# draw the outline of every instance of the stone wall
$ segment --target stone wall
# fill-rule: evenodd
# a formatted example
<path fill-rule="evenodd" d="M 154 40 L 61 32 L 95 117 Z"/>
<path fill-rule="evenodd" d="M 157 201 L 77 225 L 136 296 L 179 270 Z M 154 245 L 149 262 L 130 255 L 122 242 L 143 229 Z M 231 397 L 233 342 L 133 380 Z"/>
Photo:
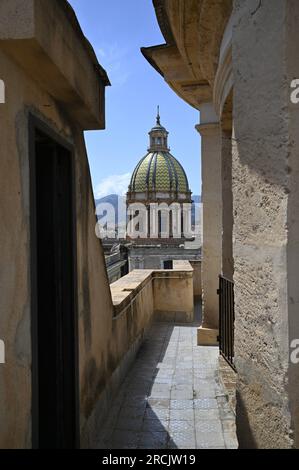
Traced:
<path fill-rule="evenodd" d="M 162 271 L 155 271 L 153 276 L 154 302 L 154 306 L 155 318 L 162 321 L 192 322 L 194 314 L 194 300 L 193 277 L 193 269 L 188 261 L 174 261 L 172 270 Z"/>
<path fill-rule="evenodd" d="M 62 2 L 43 0 L 44 10 L 38 9 L 36 15 L 32 14 L 33 1 L 21 2 L 15 1 L 1 2 L 0 41 L 0 63 L 1 77 L 6 87 L 6 100 L 0 107 L 0 131 L 1 147 L 0 170 L 1 197 L 0 202 L 1 221 L 0 234 L 1 259 L 0 270 L 0 332 L 6 348 L 6 364 L 1 365 L 0 384 L 0 397 L 2 405 L 0 409 L 0 448 L 28 448 L 32 446 L 31 333 L 30 220 L 29 139 L 29 116 L 34 115 L 74 147 L 76 207 L 79 337 L 80 422 L 82 429 L 96 401 L 103 377 L 107 372 L 113 369 L 109 363 L 109 351 L 107 347 L 107 332 L 112 332 L 113 307 L 101 244 L 94 234 L 96 221 L 93 195 L 83 133 L 85 118 L 86 127 L 101 128 L 103 123 L 104 107 L 99 101 L 99 96 L 104 88 L 83 43 L 83 34 L 69 22 L 69 17 L 64 10 L 55 11 Z M 37 64 L 48 71 L 48 80 L 36 81 Z M 51 19 L 45 28 L 36 29 L 34 21 L 45 21 L 44 15 Z M 88 80 L 91 84 L 86 95 L 80 85 Z M 67 64 L 60 60 L 65 47 L 68 47 Z M 55 35 L 56 41 L 49 44 L 44 34 Z M 89 108 L 90 93 L 92 97 L 93 107 Z M 64 64 L 67 78 L 62 77 Z M 36 64 L 37 55 L 40 62 Z"/>
<path fill-rule="evenodd" d="M 291 78 L 298 68 L 288 76 L 287 64 L 297 56 L 294 47 L 290 57 L 286 56 L 287 46 L 286 39 L 290 33 L 289 25 L 292 16 L 298 21 L 298 2 L 279 0 L 261 2 L 258 9 L 254 1 L 234 0 L 233 66 L 235 82 L 234 89 L 234 123 L 232 177 L 233 183 L 234 217 L 233 249 L 235 272 L 235 341 L 236 365 L 238 373 L 237 402 L 238 435 L 241 447 L 278 448 L 292 447 L 293 441 L 289 396 L 291 385 L 289 374 L 289 326 L 290 306 L 298 301 L 298 287 L 295 294 L 293 277 L 298 278 L 298 263 L 290 268 L 288 261 L 288 253 L 296 244 L 298 252 L 298 231 L 294 245 L 289 228 L 296 226 L 298 202 L 291 207 L 290 203 L 293 198 L 290 183 L 292 179 L 298 185 L 298 113 L 291 116 L 288 108 Z M 298 421 L 298 407 L 297 403 L 297 417 L 293 414 L 293 423 Z M 298 31 L 293 37 L 294 45 L 298 40 Z M 296 189 L 296 200 L 298 201 L 298 189 Z M 295 132 L 290 134 L 290 125 Z"/>

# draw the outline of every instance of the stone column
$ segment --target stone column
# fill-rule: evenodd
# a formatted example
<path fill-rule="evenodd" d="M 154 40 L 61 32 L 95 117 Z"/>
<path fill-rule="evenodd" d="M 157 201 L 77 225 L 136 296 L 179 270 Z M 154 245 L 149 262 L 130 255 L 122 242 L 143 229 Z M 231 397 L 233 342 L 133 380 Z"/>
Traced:
<path fill-rule="evenodd" d="M 203 256 L 202 265 L 202 273 L 203 323 L 198 332 L 198 344 L 203 345 L 208 345 L 217 344 L 219 318 L 219 302 L 217 293 L 218 285 L 218 277 L 221 272 L 222 256 L 222 198 L 221 153 L 221 137 L 220 124 L 214 111 L 212 104 L 206 104 L 201 106 L 201 124 L 196 127 L 200 133 L 202 138 L 202 192 L 203 214 L 202 226 L 203 234 L 202 240 L 203 240 L 202 252 Z"/>

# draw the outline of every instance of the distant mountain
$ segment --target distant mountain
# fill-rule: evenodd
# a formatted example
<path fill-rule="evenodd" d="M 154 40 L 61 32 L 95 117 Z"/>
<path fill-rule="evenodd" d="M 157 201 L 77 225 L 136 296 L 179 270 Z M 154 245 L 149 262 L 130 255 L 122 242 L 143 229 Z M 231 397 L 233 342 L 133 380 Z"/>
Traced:
<path fill-rule="evenodd" d="M 119 196 L 116 194 L 111 194 L 104 197 L 95 200 L 96 207 L 97 209 L 100 204 L 111 204 L 115 212 L 115 221 L 117 226 L 119 222 L 118 216 L 119 218 L 118 208 L 119 210 L 119 204 L 121 204 L 120 210 L 122 211 L 121 216 L 121 222 L 125 222 L 126 218 L 125 213 L 126 204 L 126 200 L 125 196 Z M 99 216 L 98 212 L 96 216 Z"/>
<path fill-rule="evenodd" d="M 117 210 L 118 206 L 118 200 L 119 196 L 116 194 L 112 194 L 108 195 L 99 199 L 97 199 L 95 200 L 96 206 L 99 204 L 104 203 L 108 203 L 112 204 L 115 209 Z"/>

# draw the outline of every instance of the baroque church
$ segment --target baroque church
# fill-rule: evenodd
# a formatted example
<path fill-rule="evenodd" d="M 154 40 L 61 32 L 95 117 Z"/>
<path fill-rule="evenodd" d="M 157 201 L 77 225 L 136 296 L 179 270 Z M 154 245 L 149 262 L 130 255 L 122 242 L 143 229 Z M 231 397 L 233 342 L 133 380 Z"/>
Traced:
<path fill-rule="evenodd" d="M 133 172 L 127 194 L 128 239 L 130 243 L 129 250 L 129 270 L 138 269 L 171 269 L 174 260 L 200 260 L 200 244 L 192 229 L 192 195 L 185 170 L 178 160 L 171 154 L 168 144 L 168 130 L 161 125 L 160 113 L 158 108 L 156 123 L 149 133 L 150 143 L 147 153 L 138 163 Z"/>

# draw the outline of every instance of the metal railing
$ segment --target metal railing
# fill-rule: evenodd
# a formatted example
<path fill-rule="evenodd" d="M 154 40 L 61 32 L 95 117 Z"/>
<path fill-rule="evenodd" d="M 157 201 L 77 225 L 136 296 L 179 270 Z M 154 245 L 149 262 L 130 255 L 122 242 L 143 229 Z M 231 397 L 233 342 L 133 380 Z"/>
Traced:
<path fill-rule="evenodd" d="M 234 304 L 234 283 L 230 280 L 227 279 L 222 276 L 219 276 L 219 288 L 217 292 L 219 296 L 219 343 L 220 353 L 233 369 L 235 369 L 234 362 L 234 323 L 235 319 Z"/>

